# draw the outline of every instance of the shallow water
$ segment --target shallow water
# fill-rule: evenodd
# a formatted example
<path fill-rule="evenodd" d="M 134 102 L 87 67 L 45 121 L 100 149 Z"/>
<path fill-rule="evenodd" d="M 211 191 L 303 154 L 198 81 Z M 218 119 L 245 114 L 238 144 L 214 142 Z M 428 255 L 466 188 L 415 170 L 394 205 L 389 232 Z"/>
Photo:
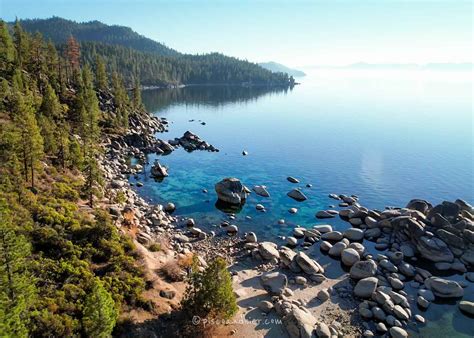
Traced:
<path fill-rule="evenodd" d="M 138 179 L 146 184 L 138 191 L 153 202 L 175 202 L 178 214 L 196 218 L 199 227 L 210 230 L 227 216 L 215 207 L 214 184 L 224 177 L 238 177 L 247 186 L 266 185 L 272 197 L 264 198 L 252 194 L 234 221 L 242 231 L 255 231 L 259 239 L 276 240 L 277 236 L 289 236 L 296 224 L 304 226 L 330 223 L 335 229 L 345 229 L 349 225 L 338 218 L 320 222 L 313 216 L 316 212 L 337 203 L 327 197 L 329 193 L 357 194 L 365 207 L 382 209 L 387 206 L 404 206 L 411 198 L 424 198 L 434 203 L 461 198 L 474 203 L 472 88 L 471 73 L 370 71 L 319 70 L 300 80 L 302 84 L 291 90 L 269 90 L 261 88 L 221 87 L 190 87 L 179 89 L 144 91 L 143 96 L 144 103 L 150 111 L 170 121 L 169 133 L 157 135 L 168 140 L 181 136 L 189 129 L 221 150 L 217 153 L 197 152 L 188 153 L 181 149 L 160 158 L 160 162 L 169 167 L 169 176 L 159 183 L 147 177 L 146 173 Z M 474 321 L 459 313 L 456 306 L 433 304 L 425 315 L 429 324 L 418 327 L 420 336 L 473 336 Z M 306 202 L 297 202 L 286 196 L 287 191 L 300 186 L 308 197 Z M 343 273 L 338 262 L 328 258 L 321 258 L 330 265 L 329 273 L 336 275 Z M 297 177 L 302 184 L 292 184 L 285 179 L 289 175 Z M 265 205 L 266 213 L 255 210 L 256 203 Z M 465 295 L 474 299 L 474 290 L 471 286 Z M 292 207 L 298 208 L 298 213 L 293 215 L 287 211 Z M 286 225 L 277 225 L 280 218 L 286 219 Z M 249 152 L 249 156 L 241 156 L 244 149 Z M 308 183 L 313 184 L 311 188 L 304 187 Z M 150 164 L 155 157 L 150 155 Z"/>

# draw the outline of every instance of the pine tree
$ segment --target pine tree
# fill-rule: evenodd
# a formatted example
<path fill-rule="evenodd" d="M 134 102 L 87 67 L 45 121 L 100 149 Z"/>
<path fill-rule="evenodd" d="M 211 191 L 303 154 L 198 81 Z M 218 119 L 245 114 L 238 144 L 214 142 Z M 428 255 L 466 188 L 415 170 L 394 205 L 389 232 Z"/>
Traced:
<path fill-rule="evenodd" d="M 118 127 L 128 128 L 128 112 L 130 103 L 129 98 L 124 85 L 123 80 L 120 75 L 115 71 L 112 76 L 112 81 L 114 100 L 117 116 L 115 123 L 115 126 Z"/>
<path fill-rule="evenodd" d="M 79 70 L 80 68 L 80 48 L 79 44 L 75 38 L 71 35 L 68 40 L 67 42 L 66 51 L 66 56 L 68 63 L 70 74 L 73 75 L 75 71 Z"/>
<path fill-rule="evenodd" d="M 43 154 L 43 140 L 35 116 L 32 104 L 32 98 L 31 93 L 28 92 L 24 95 L 18 92 L 13 93 L 14 99 L 14 106 L 12 110 L 12 115 L 18 136 L 18 143 L 17 147 L 18 155 L 23 165 L 23 173 L 26 182 L 30 177 L 31 187 L 35 188 L 35 174 L 38 163 Z"/>
<path fill-rule="evenodd" d="M 47 71 L 48 80 L 57 93 L 61 93 L 61 73 L 60 62 L 57 51 L 52 40 L 47 43 L 45 54 L 45 60 Z"/>
<path fill-rule="evenodd" d="M 83 102 L 82 117 L 83 129 L 83 133 L 82 137 L 83 141 L 85 164 L 84 172 L 86 177 L 85 192 L 88 196 L 90 206 L 93 207 L 93 202 L 94 188 L 100 179 L 99 175 L 99 171 L 97 167 L 96 154 L 97 150 L 96 146 L 99 136 L 100 129 L 98 124 L 100 115 L 100 111 L 98 105 L 98 100 L 93 87 L 92 78 L 92 73 L 89 67 L 87 65 L 82 72 L 83 86 L 82 94 Z"/>
<path fill-rule="evenodd" d="M 28 59 L 29 51 L 29 43 L 27 35 L 22 28 L 18 20 L 14 24 L 13 32 L 15 49 L 15 62 L 19 69 L 23 68 L 26 64 Z"/>
<path fill-rule="evenodd" d="M 0 335 L 7 337 L 28 337 L 28 316 L 31 305 L 34 301 L 34 284 L 28 272 L 27 268 L 28 264 L 27 260 L 30 254 L 30 247 L 28 242 L 24 236 L 16 234 L 12 218 L 10 214 L 8 205 L 5 199 L 0 199 L 0 307 Z"/>
<path fill-rule="evenodd" d="M 102 57 L 98 56 L 96 56 L 96 85 L 97 89 L 103 91 L 107 90 L 108 86 L 108 81 L 106 69 L 105 64 Z"/>
<path fill-rule="evenodd" d="M 47 154 L 53 155 L 57 155 L 59 141 L 58 137 L 59 129 L 57 123 L 59 120 L 63 118 L 63 110 L 61 105 L 51 84 L 47 83 L 45 91 L 42 98 L 42 103 L 40 109 L 40 115 L 38 119 L 38 122 L 41 129 L 41 133 L 44 141 L 44 149 Z"/>
<path fill-rule="evenodd" d="M 4 21 L 0 19 L 0 75 L 4 77 L 8 74 L 5 74 L 10 70 L 12 62 L 14 61 L 15 50 L 14 49 L 13 41 L 9 33 L 7 25 Z"/>
<path fill-rule="evenodd" d="M 192 274 L 190 283 L 182 303 L 183 309 L 193 316 L 196 315 L 205 318 L 209 317 L 217 319 L 230 319 L 237 311 L 236 297 L 233 292 L 232 285 L 232 280 L 227 268 L 225 260 L 218 256 L 203 272 L 196 271 Z"/>
<path fill-rule="evenodd" d="M 118 314 L 115 303 L 111 295 L 104 287 L 99 279 L 95 277 L 93 284 L 92 290 L 87 297 L 85 301 L 85 305 L 83 311 L 83 315 L 82 322 L 84 331 L 86 336 L 100 338 L 110 337 L 118 316 Z"/>
<path fill-rule="evenodd" d="M 141 109 L 143 104 L 142 105 L 141 91 L 141 87 L 140 82 L 138 76 L 135 76 L 134 86 L 133 91 L 133 107 L 136 109 Z"/>

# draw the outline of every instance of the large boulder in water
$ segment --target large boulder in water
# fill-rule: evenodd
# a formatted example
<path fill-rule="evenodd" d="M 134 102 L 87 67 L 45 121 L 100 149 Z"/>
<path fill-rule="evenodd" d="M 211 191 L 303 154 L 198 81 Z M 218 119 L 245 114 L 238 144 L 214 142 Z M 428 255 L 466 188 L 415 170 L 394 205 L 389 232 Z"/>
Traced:
<path fill-rule="evenodd" d="M 265 197 L 270 197 L 270 195 L 266 188 L 266 186 L 262 185 L 255 185 L 253 189 L 257 195 Z"/>
<path fill-rule="evenodd" d="M 155 162 L 151 169 L 151 175 L 156 178 L 160 178 L 167 177 L 168 175 L 167 168 L 163 166 L 157 161 L 155 161 Z"/>
<path fill-rule="evenodd" d="M 226 178 L 219 182 L 215 186 L 215 190 L 217 194 L 219 200 L 230 204 L 239 205 L 243 204 L 248 195 L 248 192 L 244 185 L 241 183 L 239 179 L 235 178 Z"/>

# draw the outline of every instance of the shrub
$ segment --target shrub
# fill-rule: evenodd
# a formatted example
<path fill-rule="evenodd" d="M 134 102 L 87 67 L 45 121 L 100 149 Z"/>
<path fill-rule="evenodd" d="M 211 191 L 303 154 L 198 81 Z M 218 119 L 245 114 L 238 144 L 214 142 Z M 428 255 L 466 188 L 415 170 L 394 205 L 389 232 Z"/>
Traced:
<path fill-rule="evenodd" d="M 76 202 L 79 198 L 79 193 L 69 184 L 64 183 L 60 182 L 54 182 L 52 188 L 53 195 L 57 198 L 65 199 L 71 201 Z"/>
<path fill-rule="evenodd" d="M 173 259 L 169 261 L 159 269 L 161 273 L 168 281 L 173 282 L 182 281 L 184 278 L 184 272 L 182 268 L 178 263 L 178 261 Z"/>
<path fill-rule="evenodd" d="M 119 191 L 116 195 L 114 199 L 115 203 L 122 204 L 126 203 L 127 199 L 127 198 L 123 191 Z"/>
<path fill-rule="evenodd" d="M 231 276 L 227 269 L 226 263 L 223 258 L 218 257 L 203 271 L 195 271 L 192 275 L 184 298 L 182 302 L 183 309 L 189 316 L 198 316 L 202 318 L 225 319 L 231 318 L 237 311 L 236 297 L 233 292 Z M 197 268 L 197 261 L 195 260 L 194 268 Z"/>
<path fill-rule="evenodd" d="M 157 252 L 162 250 L 161 244 L 157 243 L 152 243 L 154 244 L 151 244 L 148 248 L 149 251 L 153 252 Z"/>
<path fill-rule="evenodd" d="M 101 338 L 110 337 L 118 316 L 118 313 L 115 302 L 110 294 L 104 287 L 100 280 L 96 278 L 93 284 L 92 290 L 86 298 L 85 305 L 83 311 L 83 316 L 82 320 L 83 328 L 87 336 Z"/>

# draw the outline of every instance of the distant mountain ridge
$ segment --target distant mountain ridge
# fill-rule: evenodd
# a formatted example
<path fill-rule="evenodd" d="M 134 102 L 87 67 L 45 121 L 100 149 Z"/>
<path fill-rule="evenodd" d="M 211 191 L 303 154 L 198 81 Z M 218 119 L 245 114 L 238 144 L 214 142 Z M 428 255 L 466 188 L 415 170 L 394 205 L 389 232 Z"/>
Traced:
<path fill-rule="evenodd" d="M 259 63 L 260 66 L 264 68 L 273 72 L 277 72 L 286 73 L 291 76 L 298 77 L 302 77 L 306 75 L 304 72 L 299 70 L 288 67 L 282 64 L 271 61 L 269 62 L 263 62 Z"/>
<path fill-rule="evenodd" d="M 48 19 L 32 19 L 20 20 L 22 27 L 26 30 L 32 33 L 39 31 L 46 39 L 50 39 L 57 44 L 66 42 L 68 38 L 72 35 L 79 41 L 93 41 L 124 46 L 140 51 L 155 53 L 165 56 L 176 56 L 181 54 L 161 43 L 155 41 L 139 34 L 128 27 L 116 25 L 108 25 L 98 21 L 92 21 L 80 23 L 58 17 L 53 17 Z"/>

